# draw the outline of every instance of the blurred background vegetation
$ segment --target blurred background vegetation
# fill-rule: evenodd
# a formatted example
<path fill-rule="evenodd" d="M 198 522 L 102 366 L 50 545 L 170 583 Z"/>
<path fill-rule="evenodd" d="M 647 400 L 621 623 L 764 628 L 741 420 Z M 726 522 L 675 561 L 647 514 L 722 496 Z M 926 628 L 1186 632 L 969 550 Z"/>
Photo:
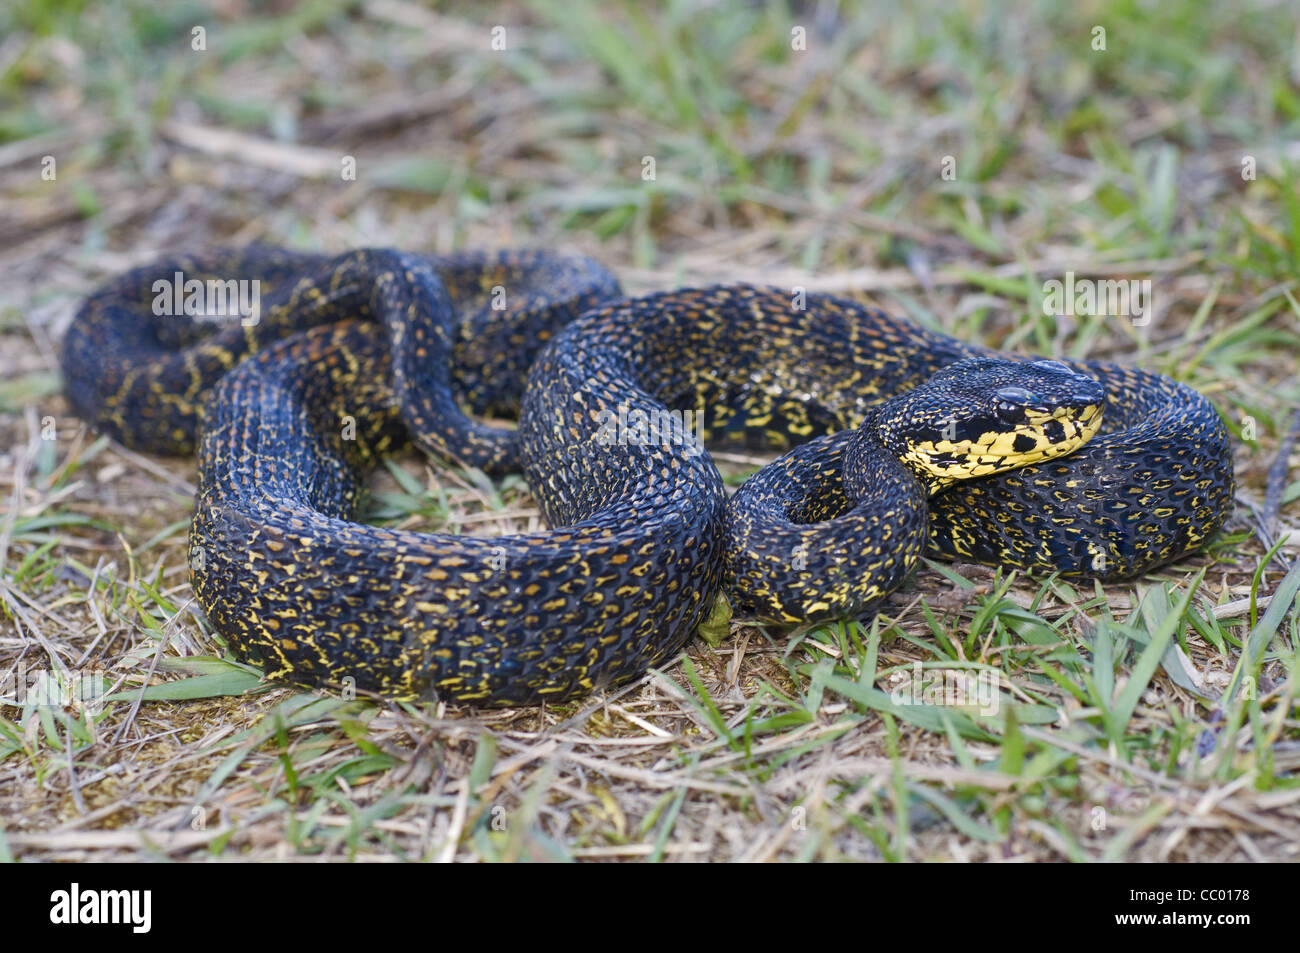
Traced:
<path fill-rule="evenodd" d="M 712 230 L 764 229 L 764 256 L 812 270 L 895 261 L 900 236 L 942 258 L 972 253 L 1003 261 L 1051 246 L 1147 258 L 1194 248 L 1264 268 L 1294 266 L 1297 251 L 1271 234 L 1242 211 L 1245 194 L 1294 209 L 1275 180 L 1300 120 L 1298 21 L 1290 3 L 1212 5 L 1190 2 L 843 3 L 626 3 L 418 4 L 407 0 L 274 2 L 51 2 L 8 3 L 0 13 L 0 144 L 62 136 L 60 174 L 97 242 L 94 213 L 121 201 L 94 173 L 111 169 L 140 186 L 206 185 L 212 215 L 225 208 L 235 229 L 256 215 L 299 243 L 323 243 L 315 218 L 351 220 L 360 238 L 388 219 L 436 210 L 435 245 L 466 239 L 487 223 L 541 235 L 569 232 L 616 243 L 611 254 L 645 268 L 667 265 L 688 241 Z M 298 202 L 248 173 L 185 162 L 172 122 L 357 156 L 357 183 L 325 182 Z M 1263 182 L 1251 187 L 1239 175 L 1243 152 L 1259 158 Z M 938 176 L 944 154 L 958 162 L 954 181 Z M 656 158 L 656 180 L 641 179 L 645 155 Z M 45 197 L 34 182 L 9 199 Z M 223 143 L 185 140 L 204 155 Z M 491 49 L 496 26 L 504 27 L 505 50 Z M 196 27 L 207 49 L 192 49 Z"/>

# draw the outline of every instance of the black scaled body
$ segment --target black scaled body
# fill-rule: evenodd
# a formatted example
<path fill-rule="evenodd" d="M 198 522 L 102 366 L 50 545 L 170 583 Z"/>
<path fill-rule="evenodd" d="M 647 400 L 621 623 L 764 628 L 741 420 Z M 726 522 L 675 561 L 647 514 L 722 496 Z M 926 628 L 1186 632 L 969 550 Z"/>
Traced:
<path fill-rule="evenodd" d="M 1106 389 L 1102 432 L 1073 454 L 951 484 L 895 458 L 925 454 L 940 470 L 976 467 L 997 435 L 968 419 L 909 431 L 892 462 L 863 450 L 861 423 L 882 434 L 901 421 L 884 404 L 958 361 L 996 356 L 848 301 L 811 294 L 800 308 L 781 291 L 743 286 L 684 290 L 619 301 L 616 282 L 593 261 L 520 251 L 432 258 L 378 249 L 328 258 L 265 248 L 173 259 L 127 274 L 87 300 L 64 341 L 66 392 L 78 413 L 134 447 L 161 453 L 189 452 L 199 431 L 200 488 L 190 541 L 195 592 L 210 620 L 240 654 L 260 660 L 270 675 L 310 683 L 348 683 L 385 694 L 517 705 L 567 697 L 634 677 L 680 649 L 725 579 L 766 616 L 812 618 L 857 610 L 899 583 L 919 551 L 1106 578 L 1136 574 L 1192 550 L 1222 526 L 1234 492 L 1226 432 L 1203 396 L 1160 375 L 1100 363 L 1071 364 Z M 521 465 L 552 531 L 486 539 L 387 530 L 355 523 L 366 467 L 410 431 L 424 448 L 494 472 Z M 262 281 L 260 320 L 219 326 L 152 312 L 153 283 L 179 273 Z M 795 449 L 728 505 L 719 475 L 700 442 Z M 794 547 L 788 534 L 820 521 L 845 535 Z M 474 415 L 498 415 L 521 409 L 518 431 L 485 426 Z M 1032 440 L 1054 440 L 1056 423 L 1039 420 Z M 997 383 L 1014 405 L 1021 392 Z"/>

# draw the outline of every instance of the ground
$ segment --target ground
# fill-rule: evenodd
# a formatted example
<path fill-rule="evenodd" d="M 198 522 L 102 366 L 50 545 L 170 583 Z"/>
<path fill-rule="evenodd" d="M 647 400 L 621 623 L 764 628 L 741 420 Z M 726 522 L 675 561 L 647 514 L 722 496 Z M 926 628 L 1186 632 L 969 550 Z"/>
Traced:
<path fill-rule="evenodd" d="M 1283 4 L 934 4 L 570 3 L 423 5 L 407 1 L 18 2 L 0 16 L 0 520 L 0 859 L 482 859 L 1295 860 L 1300 858 L 1300 724 L 1296 711 L 1299 482 L 1294 478 L 1300 266 L 1300 35 Z M 849 293 L 951 335 L 1025 353 L 1100 357 L 1160 370 L 1208 394 L 1234 435 L 1238 506 L 1225 531 L 1203 551 L 1131 584 L 1031 579 L 978 566 L 927 564 L 873 623 L 782 629 L 734 620 L 716 648 L 702 639 L 637 684 L 570 705 L 508 711 L 353 700 L 268 685 L 231 659 L 194 604 L 185 561 L 194 463 L 138 455 L 87 429 L 61 399 L 57 344 L 82 297 L 116 273 L 173 249 L 259 241 L 330 251 L 371 244 L 430 251 L 537 244 L 596 256 L 634 293 L 713 281 L 752 281 Z M 375 476 L 370 518 L 418 528 L 496 534 L 540 523 L 520 478 L 489 484 L 438 463 L 403 455 Z M 1045 314 L 1046 282 L 1066 277 L 1150 281 L 1146 313 Z M 993 694 L 964 707 L 913 677 L 974 673 Z M 736 479 L 763 461 L 731 456 L 720 463 Z"/>

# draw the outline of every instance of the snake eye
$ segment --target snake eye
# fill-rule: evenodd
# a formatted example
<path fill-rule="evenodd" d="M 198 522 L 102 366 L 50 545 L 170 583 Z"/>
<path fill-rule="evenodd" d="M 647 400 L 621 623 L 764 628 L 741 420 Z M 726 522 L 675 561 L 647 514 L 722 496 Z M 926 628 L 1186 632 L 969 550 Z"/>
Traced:
<path fill-rule="evenodd" d="M 1000 403 L 1005 403 L 1023 406 L 1033 402 L 1033 395 L 1023 387 L 1015 386 L 1007 386 L 997 390 L 994 395 Z"/>
<path fill-rule="evenodd" d="M 1016 423 L 1024 419 L 1025 413 L 1023 405 L 1017 404 L 1002 400 L 999 400 L 995 406 L 996 412 L 1001 419 L 1007 422 Z"/>
<path fill-rule="evenodd" d="M 1007 386 L 999 389 L 993 394 L 996 399 L 995 411 L 1001 419 L 1010 423 L 1016 423 L 1024 419 L 1026 405 L 1032 402 L 1033 397 L 1029 391 L 1022 387 L 1016 386 Z"/>

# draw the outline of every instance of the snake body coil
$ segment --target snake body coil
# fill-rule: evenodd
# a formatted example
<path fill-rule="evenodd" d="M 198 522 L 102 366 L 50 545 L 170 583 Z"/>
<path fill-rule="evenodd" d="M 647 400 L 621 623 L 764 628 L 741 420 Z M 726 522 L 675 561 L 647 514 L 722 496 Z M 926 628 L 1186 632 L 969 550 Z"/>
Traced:
<path fill-rule="evenodd" d="M 902 580 L 922 552 L 1103 579 L 1135 575 L 1194 549 L 1221 527 L 1233 497 L 1233 473 L 1225 428 L 1204 396 L 1159 374 L 1099 363 L 1028 362 L 937 335 L 849 301 L 809 294 L 803 310 L 772 288 L 715 287 L 620 300 L 614 278 L 590 260 L 521 252 L 429 258 L 388 250 L 357 251 L 333 258 L 258 248 L 167 260 L 129 273 L 86 300 L 64 340 L 67 397 L 79 414 L 134 447 L 161 453 L 188 453 L 199 433 L 200 486 L 190 538 L 195 594 L 212 624 L 240 656 L 260 661 L 269 676 L 307 683 L 348 683 L 386 695 L 521 705 L 558 699 L 631 679 L 681 648 L 723 584 L 746 611 L 784 622 L 866 612 Z M 354 522 L 369 464 L 410 435 L 422 448 L 494 472 L 521 465 L 551 531 L 485 539 L 384 529 Z M 259 319 L 213 329 L 194 317 L 156 314 L 157 289 L 178 276 L 260 282 Z M 702 441 L 791 449 L 729 499 Z M 518 409 L 518 430 L 492 428 L 474 419 Z"/>

